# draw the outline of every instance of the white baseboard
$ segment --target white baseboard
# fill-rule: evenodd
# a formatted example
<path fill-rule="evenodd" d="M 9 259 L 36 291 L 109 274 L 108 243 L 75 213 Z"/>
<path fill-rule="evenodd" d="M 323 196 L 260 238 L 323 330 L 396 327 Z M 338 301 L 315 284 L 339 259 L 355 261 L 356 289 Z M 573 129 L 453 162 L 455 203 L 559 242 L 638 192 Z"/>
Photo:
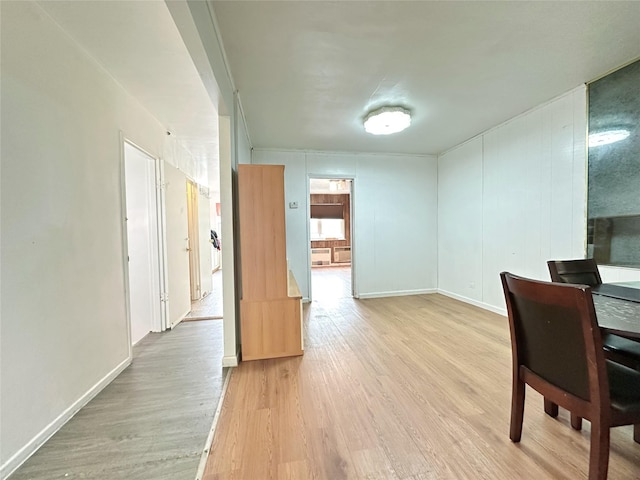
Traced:
<path fill-rule="evenodd" d="M 186 312 L 179 317 L 177 321 L 170 326 L 169 329 L 170 330 L 174 329 L 175 327 L 183 321 L 190 312 L 190 310 L 187 310 Z"/>
<path fill-rule="evenodd" d="M 507 312 L 506 308 L 501 308 L 482 302 L 457 294 L 440 289 L 436 292 L 449 297 L 484 309 L 501 315 L 507 317 Z"/>
<path fill-rule="evenodd" d="M 5 479 L 17 469 L 82 408 L 119 375 L 125 368 L 131 364 L 132 358 L 128 357 L 92 387 L 24 446 L 4 463 L 0 468 L 0 479 Z"/>
<path fill-rule="evenodd" d="M 362 299 L 377 298 L 412 295 L 429 294 L 438 293 L 437 289 L 420 289 L 418 290 L 410 290 L 398 291 L 382 292 L 364 293 L 360 293 L 358 298 Z"/>
<path fill-rule="evenodd" d="M 222 407 L 226 394 L 231 375 L 232 372 L 230 370 L 225 373 L 225 377 L 222 389 L 214 415 L 211 428 L 204 447 L 196 474 L 195 480 L 202 480 L 210 451 L 220 415 Z"/>
<path fill-rule="evenodd" d="M 238 358 L 238 354 L 236 353 L 237 354 L 233 355 L 224 356 L 222 360 L 222 366 L 225 367 L 237 367 L 239 363 Z"/>

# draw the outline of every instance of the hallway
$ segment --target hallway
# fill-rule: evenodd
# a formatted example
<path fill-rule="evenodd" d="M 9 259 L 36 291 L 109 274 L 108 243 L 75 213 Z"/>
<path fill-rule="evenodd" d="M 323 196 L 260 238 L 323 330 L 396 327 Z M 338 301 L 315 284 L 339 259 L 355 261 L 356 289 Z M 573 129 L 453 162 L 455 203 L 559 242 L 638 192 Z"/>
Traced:
<path fill-rule="evenodd" d="M 212 274 L 212 291 L 206 296 L 199 300 L 191 301 L 191 309 L 184 319 L 185 321 L 192 320 L 219 319 L 223 318 L 223 288 L 222 283 L 223 273 L 221 268 Z"/>
<path fill-rule="evenodd" d="M 41 480 L 57 478 L 71 479 L 132 480 L 194 480 L 224 383 L 224 374 L 221 366 L 223 353 L 222 322 L 214 320 L 179 324 L 174 330 L 163 333 L 150 333 L 134 347 L 134 362 L 107 387 L 82 409 L 9 478 L 13 480 Z"/>

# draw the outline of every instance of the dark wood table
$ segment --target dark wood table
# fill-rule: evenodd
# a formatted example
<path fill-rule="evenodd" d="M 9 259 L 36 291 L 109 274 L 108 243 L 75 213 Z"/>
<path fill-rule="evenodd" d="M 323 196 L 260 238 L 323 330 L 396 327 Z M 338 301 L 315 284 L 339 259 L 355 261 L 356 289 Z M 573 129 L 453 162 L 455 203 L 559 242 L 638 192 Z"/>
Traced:
<path fill-rule="evenodd" d="M 604 331 L 622 336 L 636 339 L 640 339 L 640 289 L 620 284 L 603 284 L 592 288 L 593 299 L 599 325 Z"/>

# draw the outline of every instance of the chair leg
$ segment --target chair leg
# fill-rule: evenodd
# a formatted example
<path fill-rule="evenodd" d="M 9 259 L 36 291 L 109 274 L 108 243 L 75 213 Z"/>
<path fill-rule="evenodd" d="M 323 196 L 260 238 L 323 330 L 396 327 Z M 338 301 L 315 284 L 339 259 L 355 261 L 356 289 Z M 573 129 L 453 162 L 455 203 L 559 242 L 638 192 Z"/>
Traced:
<path fill-rule="evenodd" d="M 510 422 L 510 439 L 514 442 L 520 442 L 522 431 L 525 397 L 525 383 L 516 378 L 513 379 L 512 392 L 511 419 Z"/>
<path fill-rule="evenodd" d="M 634 440 L 636 443 L 640 443 L 640 424 L 635 424 L 634 427 L 634 431 L 633 436 Z"/>
<path fill-rule="evenodd" d="M 595 419 L 591 421 L 590 459 L 589 464 L 589 480 L 607 480 L 610 443 L 610 429 L 608 425 L 602 425 L 600 419 Z"/>
<path fill-rule="evenodd" d="M 582 418 L 578 416 L 573 413 L 571 413 L 571 425 L 573 429 L 577 430 L 581 430 L 582 428 Z"/>
<path fill-rule="evenodd" d="M 558 405 L 552 402 L 545 397 L 544 400 L 544 410 L 546 414 L 554 418 L 558 417 Z"/>

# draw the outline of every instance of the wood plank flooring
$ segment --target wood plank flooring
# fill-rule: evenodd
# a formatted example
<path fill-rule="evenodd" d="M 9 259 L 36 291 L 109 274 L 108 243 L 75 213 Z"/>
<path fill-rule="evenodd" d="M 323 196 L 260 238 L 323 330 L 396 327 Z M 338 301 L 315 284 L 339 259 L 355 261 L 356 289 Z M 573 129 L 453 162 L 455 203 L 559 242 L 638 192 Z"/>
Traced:
<path fill-rule="evenodd" d="M 556 420 L 544 415 L 542 397 L 528 389 L 522 443 L 514 444 L 508 439 L 511 378 L 511 357 L 507 318 L 436 294 L 355 301 L 352 297 L 315 302 L 305 308 L 305 356 L 243 363 L 233 371 L 203 480 L 322 479 L 332 480 L 349 479 L 516 479 L 587 479 L 590 424 L 586 422 L 582 432 L 572 430 L 565 410 Z M 640 479 L 640 445 L 633 443 L 631 427 L 612 429 L 609 480 Z"/>
<path fill-rule="evenodd" d="M 151 333 L 135 346 L 133 363 L 75 416 L 11 476 L 10 480 L 66 479 L 135 480 L 194 480 L 212 422 L 223 384 L 223 370 L 221 366 L 223 353 L 222 322 L 214 320 L 179 324 L 173 331 L 157 334 Z"/>
<path fill-rule="evenodd" d="M 335 300 L 352 296 L 351 281 L 351 269 L 350 265 L 344 266 L 335 266 L 331 266 L 315 267 L 311 269 L 311 274 L 312 298 L 314 301 L 318 300 Z"/>

